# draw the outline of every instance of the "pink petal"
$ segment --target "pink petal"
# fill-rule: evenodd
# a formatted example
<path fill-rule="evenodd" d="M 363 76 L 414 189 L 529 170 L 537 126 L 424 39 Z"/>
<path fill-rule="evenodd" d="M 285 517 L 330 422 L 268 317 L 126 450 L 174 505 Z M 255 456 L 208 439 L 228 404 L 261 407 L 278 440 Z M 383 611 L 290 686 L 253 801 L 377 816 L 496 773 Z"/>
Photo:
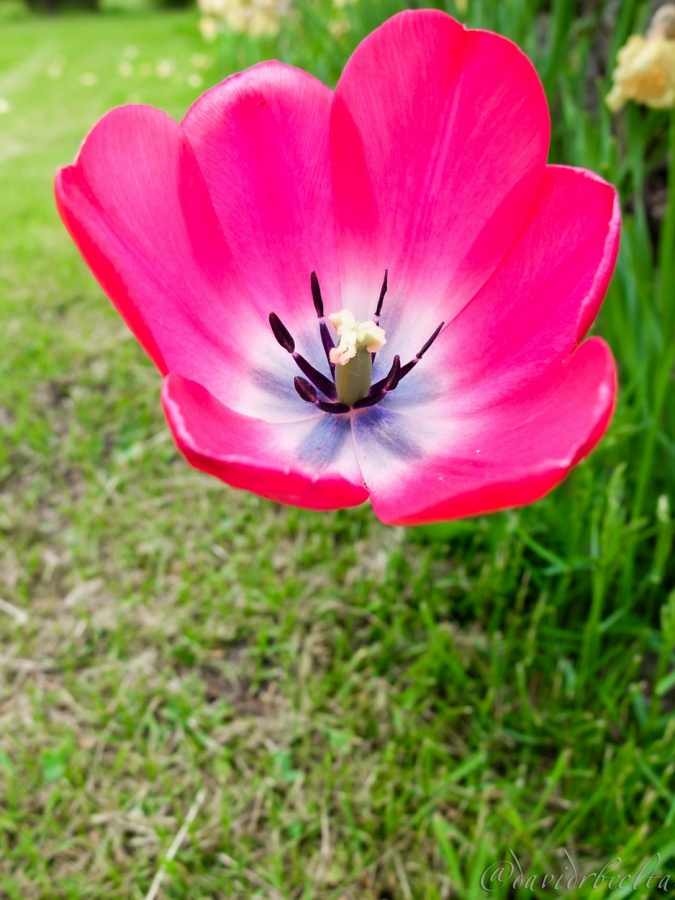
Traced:
<path fill-rule="evenodd" d="M 585 170 L 548 166 L 542 183 L 539 206 L 514 247 L 477 296 L 468 304 L 439 337 L 430 354 L 411 377 L 423 377 L 422 365 L 432 365 L 444 371 L 444 388 L 454 408 L 476 409 L 534 380 L 555 361 L 565 359 L 583 337 L 595 317 L 608 286 L 618 250 L 620 214 L 615 188 Z"/>
<path fill-rule="evenodd" d="M 613 358 L 606 344 L 597 337 L 584 342 L 567 361 L 557 363 L 537 385 L 526 385 L 521 391 L 504 396 L 497 405 L 477 410 L 474 414 L 452 414 L 452 394 L 436 402 L 436 415 L 429 404 L 423 414 L 413 411 L 389 412 L 390 430 L 407 436 L 413 449 L 408 455 L 384 454 L 382 443 L 372 452 L 375 435 L 371 428 L 360 431 L 357 420 L 355 436 L 358 456 L 377 516 L 388 524 L 407 525 L 460 518 L 530 503 L 544 496 L 563 479 L 570 469 L 592 450 L 606 430 L 613 410 L 616 390 L 616 373 Z"/>
<path fill-rule="evenodd" d="M 347 65 L 336 89 L 331 122 L 331 144 L 344 304 L 362 316 L 372 313 L 385 268 L 389 269 L 390 292 L 385 302 L 384 327 L 398 328 L 404 308 L 415 313 L 396 334 L 402 352 L 414 352 L 441 320 L 448 321 L 469 301 L 502 259 L 535 206 L 548 148 L 549 118 L 543 89 L 530 62 L 514 44 L 496 34 L 466 30 L 449 16 L 431 9 L 397 14 L 361 43 Z"/>
<path fill-rule="evenodd" d="M 266 62 L 231 77 L 202 96 L 187 113 L 182 126 L 195 152 L 219 220 L 243 277 L 264 317 L 274 310 L 297 338 L 303 338 L 311 325 L 312 344 L 317 342 L 309 274 L 316 269 L 328 311 L 340 308 L 339 280 L 336 253 L 328 133 L 332 91 L 309 74 L 278 62 Z M 305 345 L 303 353 L 311 352 Z"/>
<path fill-rule="evenodd" d="M 150 356 L 163 373 L 172 370 L 199 381 L 217 393 L 224 390 L 241 363 L 236 352 L 237 331 L 232 328 L 232 309 L 245 310 L 250 305 L 244 288 L 240 284 L 193 153 L 178 125 L 167 115 L 150 107 L 128 106 L 112 110 L 89 133 L 74 164 L 59 171 L 56 182 L 57 203 L 67 228 L 99 283 Z"/>
<path fill-rule="evenodd" d="M 219 478 L 234 487 L 251 491 L 271 500 L 311 509 L 326 510 L 353 506 L 364 502 L 368 496 L 354 454 L 348 417 L 320 414 L 294 423 L 274 424 L 236 413 L 222 404 L 200 385 L 171 373 L 164 381 L 162 399 L 168 420 L 179 448 L 193 466 Z"/>

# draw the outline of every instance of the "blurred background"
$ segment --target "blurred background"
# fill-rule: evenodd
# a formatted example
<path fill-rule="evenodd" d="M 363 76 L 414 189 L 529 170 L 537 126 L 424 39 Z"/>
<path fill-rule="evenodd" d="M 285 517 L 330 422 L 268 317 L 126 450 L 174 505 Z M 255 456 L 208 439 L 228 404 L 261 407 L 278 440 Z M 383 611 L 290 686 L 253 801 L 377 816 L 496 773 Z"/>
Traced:
<path fill-rule="evenodd" d="M 526 875 L 538 876 L 526 896 L 546 896 L 541 876 L 593 872 L 619 856 L 618 872 L 635 876 L 654 853 L 675 886 L 675 668 L 675 563 L 672 556 L 675 455 L 673 369 L 675 340 L 675 112 L 675 31 L 646 36 L 657 4 L 627 0 L 457 0 L 434 4 L 379 0 L 200 0 L 200 8 L 175 0 L 150 5 L 139 0 L 0 0 L 0 896 L 22 900 L 37 898 L 470 898 L 486 896 L 480 881 L 489 866 L 515 853 Z M 619 187 L 624 215 L 621 253 L 596 330 L 608 340 L 619 362 L 620 392 L 616 417 L 602 445 L 552 495 L 530 508 L 436 526 L 390 530 L 366 507 L 326 514 L 283 508 L 229 488 L 190 469 L 174 448 L 159 405 L 159 376 L 86 270 L 55 213 L 52 184 L 55 168 L 71 162 L 86 131 L 110 107 L 129 102 L 153 103 L 179 119 L 201 91 L 262 58 L 281 58 L 334 85 L 349 54 L 367 33 L 405 5 L 441 7 L 473 27 L 494 29 L 516 41 L 532 58 L 547 91 L 554 126 L 550 160 L 590 168 Z M 633 34 L 647 55 L 636 71 L 627 53 L 608 108 L 618 53 Z M 493 896 L 519 897 L 506 877 Z"/>

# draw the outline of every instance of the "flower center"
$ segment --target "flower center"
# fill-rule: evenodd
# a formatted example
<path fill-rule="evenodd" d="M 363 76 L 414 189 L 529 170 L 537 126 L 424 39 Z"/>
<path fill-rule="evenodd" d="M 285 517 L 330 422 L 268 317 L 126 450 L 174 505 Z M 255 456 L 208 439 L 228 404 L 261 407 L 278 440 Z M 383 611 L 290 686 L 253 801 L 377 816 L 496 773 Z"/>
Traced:
<path fill-rule="evenodd" d="M 351 311 L 344 309 L 328 316 L 340 339 L 338 345 L 329 351 L 329 361 L 335 365 L 334 377 L 338 399 L 349 407 L 366 396 L 372 384 L 373 356 L 386 342 L 384 330 L 373 321 L 358 322 Z"/>
<path fill-rule="evenodd" d="M 411 361 L 401 367 L 400 357 L 395 355 L 391 368 L 384 378 L 372 385 L 373 362 L 377 353 L 386 343 L 385 331 L 379 325 L 381 311 L 387 288 L 388 279 L 386 270 L 373 320 L 358 321 L 350 310 L 345 309 L 327 316 L 340 339 L 336 347 L 326 324 L 323 301 L 316 273 L 311 272 L 311 288 L 315 308 L 319 322 L 320 334 L 332 378 L 328 377 L 314 367 L 296 351 L 294 339 L 275 313 L 269 313 L 269 322 L 276 340 L 292 357 L 306 378 L 295 376 L 294 387 L 301 398 L 327 413 L 341 414 L 377 404 L 390 392 L 396 389 L 401 379 L 410 372 L 427 351 L 443 328 L 444 322 L 440 324 L 426 343 Z M 322 393 L 325 399 L 319 397 L 317 391 Z"/>

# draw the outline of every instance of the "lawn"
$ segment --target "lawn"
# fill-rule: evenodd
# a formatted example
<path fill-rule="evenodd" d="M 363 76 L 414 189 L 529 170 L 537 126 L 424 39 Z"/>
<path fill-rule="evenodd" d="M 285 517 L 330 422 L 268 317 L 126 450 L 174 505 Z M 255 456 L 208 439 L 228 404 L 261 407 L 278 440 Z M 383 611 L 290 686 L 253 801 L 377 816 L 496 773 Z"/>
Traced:
<path fill-rule="evenodd" d="M 396 900 L 480 899 L 486 869 L 513 854 L 537 886 L 520 894 L 546 898 L 542 875 L 598 872 L 616 856 L 618 873 L 636 875 L 653 854 L 675 889 L 675 565 L 672 552 L 675 460 L 673 369 L 675 321 L 675 189 L 675 114 L 630 107 L 614 118 L 601 103 L 616 49 L 648 20 L 647 3 L 470 2 L 468 22 L 510 35 L 533 57 L 553 109 L 552 161 L 590 167 L 619 187 L 625 214 L 620 259 L 596 332 L 606 337 L 618 360 L 621 387 L 618 410 L 605 441 L 552 495 L 531 507 L 444 525 L 404 529 L 380 525 L 368 506 L 327 514 L 286 508 L 234 490 L 191 469 L 174 447 L 159 404 L 159 376 L 83 265 L 54 209 L 54 169 L 72 160 L 86 131 L 106 109 L 125 102 L 152 103 L 179 118 L 203 89 L 257 55 L 278 53 L 333 81 L 350 47 L 398 5 L 379 1 L 348 8 L 352 30 L 328 42 L 314 6 L 280 45 L 201 41 L 195 12 L 110 9 L 99 15 L 31 16 L 12 2 L 0 8 L 0 397 L 0 896 L 10 898 L 146 898 L 156 890 L 165 898 L 264 898 Z M 625 897 L 636 891 L 592 879 L 576 895 Z M 521 896 L 493 882 L 494 897 Z"/>

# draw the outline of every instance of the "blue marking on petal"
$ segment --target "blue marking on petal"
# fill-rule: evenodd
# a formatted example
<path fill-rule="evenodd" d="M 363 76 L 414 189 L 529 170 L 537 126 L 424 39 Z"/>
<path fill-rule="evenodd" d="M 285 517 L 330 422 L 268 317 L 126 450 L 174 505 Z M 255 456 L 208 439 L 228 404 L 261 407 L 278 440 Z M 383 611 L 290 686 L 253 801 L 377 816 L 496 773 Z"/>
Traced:
<path fill-rule="evenodd" d="M 298 461 L 319 470 L 325 468 L 337 458 L 350 434 L 351 423 L 349 415 L 341 415 L 322 414 L 311 431 L 303 440 L 301 445 L 298 449 Z"/>
<path fill-rule="evenodd" d="M 289 397 L 295 393 L 292 383 L 292 378 L 285 372 L 281 373 L 271 370 L 255 369 L 252 374 L 252 379 L 257 386 L 262 390 L 272 395 L 275 399 L 281 396 L 288 394 Z"/>
<path fill-rule="evenodd" d="M 430 401 L 437 399 L 442 392 L 438 383 L 432 372 L 424 371 L 424 359 L 401 380 L 395 390 L 387 395 L 381 403 L 393 410 L 397 407 L 401 409 L 419 408 Z"/>
<path fill-rule="evenodd" d="M 278 371 L 270 369 L 254 369 L 251 374 L 251 378 L 256 387 L 262 392 L 257 404 L 258 412 L 254 414 L 263 416 L 268 407 L 277 414 L 282 410 L 286 410 L 291 418 L 300 415 L 306 415 L 308 410 L 305 402 L 300 399 L 293 385 L 293 371 L 279 373 Z"/>
<path fill-rule="evenodd" d="M 415 442 L 414 437 L 410 430 L 410 419 L 398 415 L 385 407 L 384 402 L 389 401 L 393 411 L 396 400 L 395 392 L 381 404 L 359 411 L 354 423 L 356 441 L 368 443 L 368 454 L 374 454 L 378 452 L 393 456 L 400 459 L 411 460 L 423 458 L 424 453 L 419 445 Z"/>

